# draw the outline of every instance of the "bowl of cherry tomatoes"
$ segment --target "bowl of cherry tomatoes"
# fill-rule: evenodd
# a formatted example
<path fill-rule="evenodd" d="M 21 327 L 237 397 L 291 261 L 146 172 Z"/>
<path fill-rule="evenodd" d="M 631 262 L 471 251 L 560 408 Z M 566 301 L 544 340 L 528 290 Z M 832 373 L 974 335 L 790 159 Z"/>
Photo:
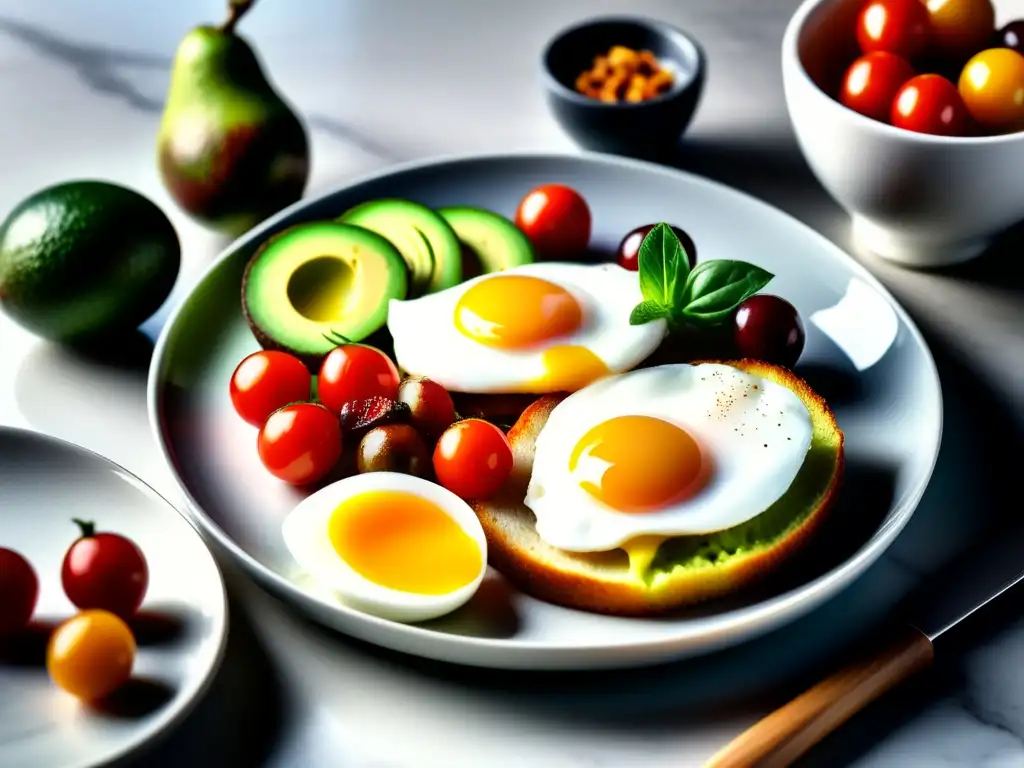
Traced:
<path fill-rule="evenodd" d="M 851 215 L 855 242 L 876 255 L 912 267 L 941 267 L 963 262 L 982 254 L 994 238 L 1024 218 L 1024 175 L 1018 170 L 1024 148 L 1024 20 L 1000 19 L 1000 6 L 989 0 L 805 0 L 789 23 L 783 41 L 782 64 L 786 103 L 799 145 L 812 171 L 835 200 Z"/>

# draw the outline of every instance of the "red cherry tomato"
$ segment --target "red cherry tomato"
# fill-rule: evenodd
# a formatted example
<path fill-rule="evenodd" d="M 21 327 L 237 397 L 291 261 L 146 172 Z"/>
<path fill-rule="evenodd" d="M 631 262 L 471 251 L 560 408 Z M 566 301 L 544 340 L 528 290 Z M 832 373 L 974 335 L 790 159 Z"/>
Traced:
<path fill-rule="evenodd" d="M 295 485 L 306 485 L 318 481 L 330 472 L 339 460 L 342 450 L 342 434 L 338 417 L 322 405 L 311 403 L 300 403 L 287 406 L 273 413 L 260 431 L 258 438 L 258 452 L 264 466 L 272 475 L 285 482 Z"/>
<path fill-rule="evenodd" d="M 347 344 L 332 350 L 323 361 L 318 377 L 318 399 L 326 408 L 338 415 L 345 404 L 375 397 L 383 397 L 392 400 L 396 399 L 400 381 L 400 375 L 395 365 L 387 355 L 373 347 L 356 344 Z"/>
<path fill-rule="evenodd" d="M 865 55 L 855 60 L 848 69 L 844 78 L 839 101 L 847 107 L 868 117 L 885 122 L 889 121 L 894 97 L 903 84 L 915 76 L 915 71 L 906 60 L 895 54 L 883 51 L 877 51 Z"/>
<path fill-rule="evenodd" d="M 0 636 L 16 632 L 27 626 L 35 610 L 39 589 L 38 577 L 29 562 L 20 554 L 10 549 L 0 547 Z"/>
<path fill-rule="evenodd" d="M 991 0 L 925 0 L 923 4 L 928 12 L 930 35 L 929 44 L 939 53 L 949 57 L 962 59 L 986 47 L 990 43 L 995 31 L 995 10 Z"/>
<path fill-rule="evenodd" d="M 859 13 L 856 30 L 858 42 L 863 53 L 883 51 L 895 54 L 909 60 L 923 52 L 929 40 L 929 20 L 927 8 L 921 0 L 870 0 Z"/>
<path fill-rule="evenodd" d="M 142 603 L 148 587 L 149 574 L 146 559 L 137 545 L 126 537 L 113 533 L 97 533 L 94 523 L 75 520 L 82 534 L 70 547 L 64 557 L 61 574 L 63 588 L 70 601 L 79 609 L 102 609 L 126 620 L 135 614 Z"/>
<path fill-rule="evenodd" d="M 589 244 L 591 233 L 591 213 L 588 205 L 580 194 L 568 186 L 557 184 L 549 184 L 534 189 L 523 198 L 516 213 L 515 224 L 527 235 L 541 256 L 550 259 L 556 259 L 577 256 L 585 251 Z"/>
<path fill-rule="evenodd" d="M 904 84 L 894 98 L 890 120 L 894 126 L 921 133 L 950 136 L 959 136 L 965 133 L 967 126 L 967 112 L 962 98 L 956 86 L 944 77 L 933 74 L 917 75 Z"/>
<path fill-rule="evenodd" d="M 230 383 L 230 396 L 236 411 L 244 421 L 259 428 L 274 411 L 293 402 L 308 400 L 310 396 L 311 378 L 309 371 L 301 361 L 289 354 L 278 351 L 260 351 L 246 357 L 235 370 Z"/>
<path fill-rule="evenodd" d="M 491 496 L 505 483 L 513 468 L 513 456 L 510 444 L 506 436 L 497 426 L 479 419 L 465 419 L 454 424 L 445 431 L 436 445 L 433 457 L 434 472 L 441 485 L 464 499 L 485 499 Z"/>

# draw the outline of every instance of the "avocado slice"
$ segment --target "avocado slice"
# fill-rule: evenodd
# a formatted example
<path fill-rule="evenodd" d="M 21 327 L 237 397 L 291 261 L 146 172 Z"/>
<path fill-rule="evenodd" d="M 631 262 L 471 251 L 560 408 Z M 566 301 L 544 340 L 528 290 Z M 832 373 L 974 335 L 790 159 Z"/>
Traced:
<path fill-rule="evenodd" d="M 363 340 L 384 326 L 390 299 L 406 299 L 408 284 L 406 264 L 398 250 L 380 234 L 356 226 L 326 221 L 297 225 L 275 236 L 261 247 L 250 260 L 244 273 L 242 291 L 243 310 L 254 335 L 264 348 L 286 350 L 308 362 L 315 362 L 341 343 Z"/>
<path fill-rule="evenodd" d="M 429 208 L 413 201 L 395 198 L 384 198 L 360 204 L 342 214 L 337 221 L 343 223 L 357 225 L 376 232 L 389 240 L 399 251 L 407 264 L 410 276 L 409 297 L 413 298 L 455 286 L 462 281 L 461 254 L 459 241 L 455 233 L 445 220 Z"/>
<path fill-rule="evenodd" d="M 451 226 L 463 247 L 463 275 L 466 279 L 480 274 L 496 272 L 535 262 L 535 254 L 532 244 L 523 232 L 508 219 L 489 210 L 468 206 L 450 206 L 435 211 Z"/>

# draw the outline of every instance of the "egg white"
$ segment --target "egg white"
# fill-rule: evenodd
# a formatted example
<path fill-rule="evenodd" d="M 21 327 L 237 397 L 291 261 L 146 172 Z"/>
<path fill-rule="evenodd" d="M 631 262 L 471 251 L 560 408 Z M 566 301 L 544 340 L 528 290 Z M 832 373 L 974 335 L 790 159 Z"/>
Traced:
<path fill-rule="evenodd" d="M 545 372 L 541 354 L 550 347 L 569 345 L 586 347 L 613 373 L 630 370 L 654 352 L 664 338 L 666 327 L 664 319 L 637 326 L 629 325 L 629 316 L 634 306 L 643 300 L 637 274 L 612 263 L 595 265 L 543 262 L 504 270 L 500 275 L 526 275 L 541 278 L 562 287 L 579 302 L 583 311 L 583 324 L 575 333 L 523 349 L 501 349 L 478 343 L 460 332 L 454 323 L 456 304 L 469 287 L 496 274 L 483 275 L 451 288 L 412 300 L 390 302 L 387 325 L 394 341 L 395 358 L 400 368 L 412 375 L 429 377 L 452 391 L 471 393 L 507 393 L 542 378 Z"/>
<path fill-rule="evenodd" d="M 317 582 L 331 590 L 352 606 L 367 613 L 398 622 L 424 621 L 450 613 L 465 604 L 477 591 L 486 573 L 487 549 L 485 535 L 477 517 L 465 501 L 441 486 L 418 477 L 392 472 L 372 472 L 348 477 L 318 490 L 298 504 L 283 522 L 282 532 L 286 546 L 300 566 Z M 479 546 L 482 558 L 480 572 L 473 581 L 454 591 L 443 595 L 424 595 L 386 588 L 366 579 L 345 562 L 331 544 L 329 526 L 332 515 L 343 501 L 361 493 L 382 490 L 412 493 L 435 505 L 449 515 Z"/>
<path fill-rule="evenodd" d="M 720 531 L 748 521 L 767 509 L 787 491 L 802 465 L 811 444 L 813 429 L 810 414 L 798 396 L 782 385 L 721 364 L 677 364 L 644 369 L 601 380 L 567 397 L 553 409 L 537 440 L 532 474 L 524 503 L 535 513 L 538 534 L 548 543 L 563 550 L 584 552 L 611 550 L 636 537 L 693 535 Z M 693 496 L 656 512 L 624 514 L 606 505 L 582 489 L 568 471 L 570 455 L 579 440 L 596 424 L 622 415 L 646 415 L 674 423 L 692 434 L 715 467 L 708 483 Z"/>

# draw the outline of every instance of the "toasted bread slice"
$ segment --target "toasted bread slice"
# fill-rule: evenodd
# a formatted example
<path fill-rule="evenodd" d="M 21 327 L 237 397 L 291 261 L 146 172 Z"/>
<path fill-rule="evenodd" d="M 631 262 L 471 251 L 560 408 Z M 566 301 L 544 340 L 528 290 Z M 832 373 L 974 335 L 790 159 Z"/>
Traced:
<path fill-rule="evenodd" d="M 840 484 L 844 465 L 844 437 L 827 403 L 790 370 L 758 361 L 744 360 L 725 363 L 783 385 L 798 395 L 810 411 L 813 427 L 812 445 L 798 475 L 784 496 L 767 510 L 751 520 L 727 530 L 708 535 L 675 537 L 661 544 L 652 562 L 640 572 L 631 569 L 628 555 L 621 549 L 600 553 L 572 553 L 552 547 L 537 536 L 534 513 L 522 503 L 532 469 L 535 442 L 554 407 L 564 396 L 544 396 L 527 408 L 508 434 L 516 460 L 511 478 L 496 498 L 473 504 L 488 539 L 490 564 L 523 590 L 546 601 L 593 612 L 631 616 L 654 615 L 728 594 L 764 576 L 803 545 L 830 508 Z"/>

